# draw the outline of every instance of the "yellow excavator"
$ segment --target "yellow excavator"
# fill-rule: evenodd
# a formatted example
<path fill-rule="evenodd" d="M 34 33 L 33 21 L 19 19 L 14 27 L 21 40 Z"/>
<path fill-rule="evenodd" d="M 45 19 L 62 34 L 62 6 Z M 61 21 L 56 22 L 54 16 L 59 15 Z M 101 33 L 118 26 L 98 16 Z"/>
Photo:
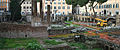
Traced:
<path fill-rule="evenodd" d="M 97 26 L 104 27 L 108 25 L 106 20 L 104 20 L 97 18 L 93 18 L 98 21 L 99 21 L 97 24 Z"/>

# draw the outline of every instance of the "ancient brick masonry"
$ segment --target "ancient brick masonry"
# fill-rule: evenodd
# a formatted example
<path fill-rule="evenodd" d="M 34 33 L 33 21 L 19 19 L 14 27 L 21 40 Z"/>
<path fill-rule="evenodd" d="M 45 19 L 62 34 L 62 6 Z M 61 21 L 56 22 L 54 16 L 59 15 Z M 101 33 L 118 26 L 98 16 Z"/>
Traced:
<path fill-rule="evenodd" d="M 33 27 L 29 25 L 25 25 L 15 24 L 1 23 L 0 26 L 0 37 L 13 38 L 32 38 L 30 37 L 37 38 L 47 38 L 48 37 L 47 28 L 46 26 L 34 27 Z"/>

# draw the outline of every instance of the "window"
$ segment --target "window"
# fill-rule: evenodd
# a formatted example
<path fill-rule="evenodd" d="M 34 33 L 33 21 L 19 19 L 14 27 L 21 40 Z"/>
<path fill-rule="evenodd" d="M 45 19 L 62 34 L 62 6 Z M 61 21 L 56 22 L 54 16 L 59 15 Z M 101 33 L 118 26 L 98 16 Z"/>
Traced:
<path fill-rule="evenodd" d="M 56 2 L 53 3 L 56 4 Z"/>
<path fill-rule="evenodd" d="M 115 8 L 115 4 L 113 4 L 113 8 Z"/>
<path fill-rule="evenodd" d="M 102 7 L 103 9 L 103 4 Z"/>
<path fill-rule="evenodd" d="M 4 8 L 1 9 L 4 10 Z"/>
<path fill-rule="evenodd" d="M 2 6 L 4 6 L 3 3 Z"/>
<path fill-rule="evenodd" d="M 59 7 L 58 5 L 58 9 L 61 9 L 60 5 Z"/>
<path fill-rule="evenodd" d="M 110 3 L 110 8 L 112 8 L 112 5 Z"/>
<path fill-rule="evenodd" d="M 65 14 L 65 12 L 62 13 Z"/>
<path fill-rule="evenodd" d="M 106 8 L 106 5 L 104 5 L 104 8 Z"/>
<path fill-rule="evenodd" d="M 99 5 L 99 9 L 101 9 L 101 5 Z"/>
<path fill-rule="evenodd" d="M 65 4 L 65 2 L 62 3 Z"/>
<path fill-rule="evenodd" d="M 56 9 L 56 6 L 54 6 L 54 9 Z"/>
<path fill-rule="evenodd" d="M 116 14 L 117 15 L 120 13 L 117 11 Z"/>
<path fill-rule="evenodd" d="M 47 3 L 48 2 L 44 3 L 47 4 Z"/>
<path fill-rule="evenodd" d="M 47 6 L 45 6 L 45 9 L 47 9 Z"/>
<path fill-rule="evenodd" d="M 66 12 L 69 14 L 69 11 Z"/>
<path fill-rule="evenodd" d="M 29 7 L 26 8 L 29 9 Z"/>
<path fill-rule="evenodd" d="M 25 5 L 23 8 L 24 9 L 26 9 Z"/>
<path fill-rule="evenodd" d="M 58 4 L 61 4 L 61 2 L 58 2 Z"/>
<path fill-rule="evenodd" d="M 52 4 L 52 2 L 49 3 Z"/>
<path fill-rule="evenodd" d="M 67 9 L 70 9 L 70 6 L 68 6 Z"/>
<path fill-rule="evenodd" d="M 6 6 L 6 5 L 7 4 L 3 5 Z"/>
<path fill-rule="evenodd" d="M 63 6 L 62 9 L 65 9 L 65 6 Z"/>
<path fill-rule="evenodd" d="M 28 2 L 27 3 L 28 5 Z"/>
<path fill-rule="evenodd" d="M 116 8 L 119 8 L 119 4 L 116 4 Z"/>
<path fill-rule="evenodd" d="M 52 9 L 52 6 L 50 6 L 50 9 Z"/>
<path fill-rule="evenodd" d="M 107 5 L 107 8 L 109 8 L 109 5 Z"/>

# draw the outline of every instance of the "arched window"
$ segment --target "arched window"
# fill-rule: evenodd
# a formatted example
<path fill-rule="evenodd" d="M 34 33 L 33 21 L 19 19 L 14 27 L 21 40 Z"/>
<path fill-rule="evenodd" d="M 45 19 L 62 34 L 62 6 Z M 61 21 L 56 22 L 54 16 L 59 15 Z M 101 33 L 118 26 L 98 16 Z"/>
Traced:
<path fill-rule="evenodd" d="M 116 4 L 116 8 L 119 8 L 119 4 Z"/>
<path fill-rule="evenodd" d="M 115 4 L 113 4 L 113 8 L 115 8 Z"/>
<path fill-rule="evenodd" d="M 101 5 L 99 5 L 99 9 L 101 9 Z"/>
<path fill-rule="evenodd" d="M 112 5 L 110 3 L 110 8 L 112 8 Z"/>
<path fill-rule="evenodd" d="M 104 8 L 106 8 L 106 5 L 104 5 Z"/>
<path fill-rule="evenodd" d="M 96 9 L 98 9 L 98 6 L 96 6 Z"/>
<path fill-rule="evenodd" d="M 103 4 L 102 7 L 103 9 Z"/>

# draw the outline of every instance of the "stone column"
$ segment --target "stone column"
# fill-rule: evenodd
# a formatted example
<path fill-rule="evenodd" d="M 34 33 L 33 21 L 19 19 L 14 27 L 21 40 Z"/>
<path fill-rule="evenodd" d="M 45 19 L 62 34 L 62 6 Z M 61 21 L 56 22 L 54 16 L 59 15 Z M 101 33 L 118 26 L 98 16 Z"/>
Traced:
<path fill-rule="evenodd" d="M 118 14 L 116 17 L 116 26 L 120 26 L 120 16 Z"/>
<path fill-rule="evenodd" d="M 48 7 L 47 12 L 47 21 L 49 25 L 50 23 L 50 5 L 47 5 L 47 9 Z"/>
<path fill-rule="evenodd" d="M 35 18 L 37 15 L 37 0 L 32 0 L 32 14 Z"/>
<path fill-rule="evenodd" d="M 43 2 L 44 1 L 40 0 L 40 13 L 41 21 L 45 20 L 44 19 L 43 14 Z"/>

